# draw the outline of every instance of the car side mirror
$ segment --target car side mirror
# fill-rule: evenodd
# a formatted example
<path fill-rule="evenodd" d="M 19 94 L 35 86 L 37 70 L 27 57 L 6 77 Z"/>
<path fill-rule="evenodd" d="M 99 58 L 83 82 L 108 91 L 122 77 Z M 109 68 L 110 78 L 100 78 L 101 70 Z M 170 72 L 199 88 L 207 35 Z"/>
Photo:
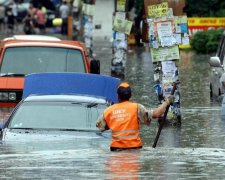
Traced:
<path fill-rule="evenodd" d="M 100 61 L 95 59 L 94 59 L 90 61 L 90 73 L 96 74 L 100 74 Z"/>
<path fill-rule="evenodd" d="M 210 58 L 209 62 L 210 66 L 215 67 L 222 67 L 223 69 L 223 66 L 221 65 L 219 57 L 215 56 L 216 57 L 210 57 Z"/>

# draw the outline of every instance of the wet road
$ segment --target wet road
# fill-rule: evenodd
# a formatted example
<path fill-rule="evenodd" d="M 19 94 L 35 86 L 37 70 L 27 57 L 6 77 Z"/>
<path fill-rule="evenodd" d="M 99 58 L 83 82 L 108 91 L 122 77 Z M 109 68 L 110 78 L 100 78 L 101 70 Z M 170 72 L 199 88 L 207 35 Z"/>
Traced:
<path fill-rule="evenodd" d="M 209 56 L 205 55 L 197 56 L 192 53 L 187 53 L 181 52 L 182 57 L 179 63 L 180 76 L 180 81 L 182 124 L 180 128 L 174 127 L 166 127 L 162 130 L 156 149 L 151 148 L 157 131 L 157 122 L 152 122 L 151 128 L 143 126 L 142 133 L 144 148 L 139 151 L 130 151 L 113 153 L 109 151 L 108 146 L 110 141 L 109 137 L 92 139 L 63 139 L 63 141 L 38 141 L 14 143 L 15 142 L 3 143 L 0 147 L 0 179 L 7 179 L 7 177 L 22 179 L 26 178 L 45 179 L 114 179 L 122 178 L 131 179 L 224 179 L 225 171 L 225 122 L 220 119 L 220 102 L 210 100 L 209 93 L 209 67 L 207 63 Z M 149 53 L 142 49 L 130 48 L 127 61 L 125 78 L 133 87 L 133 95 L 132 100 L 137 101 L 149 107 L 156 107 L 158 102 L 153 89 L 153 71 Z M 111 44 L 108 42 L 95 42 L 94 51 L 97 59 L 101 60 L 101 74 L 110 75 L 111 53 Z M 85 141 L 85 147 L 81 142 Z"/>

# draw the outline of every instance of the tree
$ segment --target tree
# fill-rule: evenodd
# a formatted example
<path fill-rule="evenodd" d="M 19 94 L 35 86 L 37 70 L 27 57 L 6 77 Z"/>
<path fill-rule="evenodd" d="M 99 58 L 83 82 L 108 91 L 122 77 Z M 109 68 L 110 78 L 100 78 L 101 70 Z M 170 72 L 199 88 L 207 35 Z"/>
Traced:
<path fill-rule="evenodd" d="M 191 40 L 191 45 L 192 49 L 196 51 L 198 53 L 209 53 L 216 52 L 218 45 L 220 41 L 220 39 L 223 33 L 223 29 L 213 30 L 214 29 L 195 33 Z"/>
<path fill-rule="evenodd" d="M 223 0 L 203 0 L 199 1 L 193 0 L 186 0 L 186 4 L 184 8 L 184 12 L 186 12 L 187 16 L 190 17 L 196 16 L 203 17 L 224 17 L 225 13 L 225 1 Z"/>

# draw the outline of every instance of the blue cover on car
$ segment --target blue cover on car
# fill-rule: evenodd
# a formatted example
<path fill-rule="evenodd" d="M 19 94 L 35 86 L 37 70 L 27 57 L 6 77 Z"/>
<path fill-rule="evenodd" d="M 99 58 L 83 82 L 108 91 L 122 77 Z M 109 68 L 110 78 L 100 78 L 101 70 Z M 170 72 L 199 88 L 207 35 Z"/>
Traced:
<path fill-rule="evenodd" d="M 101 96 L 112 102 L 117 102 L 117 92 L 116 94 L 118 84 L 120 83 L 120 79 L 114 77 L 102 75 L 93 74 L 75 73 L 36 73 L 32 74 L 25 75 L 24 89 L 23 94 L 23 98 L 24 98 L 32 94 L 77 94 L 88 95 Z"/>

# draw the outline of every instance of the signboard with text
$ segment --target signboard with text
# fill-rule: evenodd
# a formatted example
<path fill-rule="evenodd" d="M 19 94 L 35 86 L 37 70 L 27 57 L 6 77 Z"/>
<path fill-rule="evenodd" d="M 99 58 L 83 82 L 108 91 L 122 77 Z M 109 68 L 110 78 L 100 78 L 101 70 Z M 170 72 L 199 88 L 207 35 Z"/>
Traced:
<path fill-rule="evenodd" d="M 164 2 L 162 3 L 148 6 L 148 16 L 152 18 L 159 17 L 167 16 L 168 12 L 168 2 Z"/>
<path fill-rule="evenodd" d="M 155 49 L 157 48 L 151 48 L 151 53 L 152 61 L 153 63 L 158 62 L 172 60 L 179 60 L 180 58 L 179 54 L 179 50 L 178 46 L 172 46 L 170 47 L 163 47 L 162 49 L 162 47 Z"/>
<path fill-rule="evenodd" d="M 203 31 L 211 29 L 225 28 L 225 18 L 218 18 L 214 17 L 206 18 L 196 18 L 192 17 L 194 18 L 187 18 L 188 22 L 188 24 L 189 34 L 192 35 L 197 32 L 199 31 Z"/>

